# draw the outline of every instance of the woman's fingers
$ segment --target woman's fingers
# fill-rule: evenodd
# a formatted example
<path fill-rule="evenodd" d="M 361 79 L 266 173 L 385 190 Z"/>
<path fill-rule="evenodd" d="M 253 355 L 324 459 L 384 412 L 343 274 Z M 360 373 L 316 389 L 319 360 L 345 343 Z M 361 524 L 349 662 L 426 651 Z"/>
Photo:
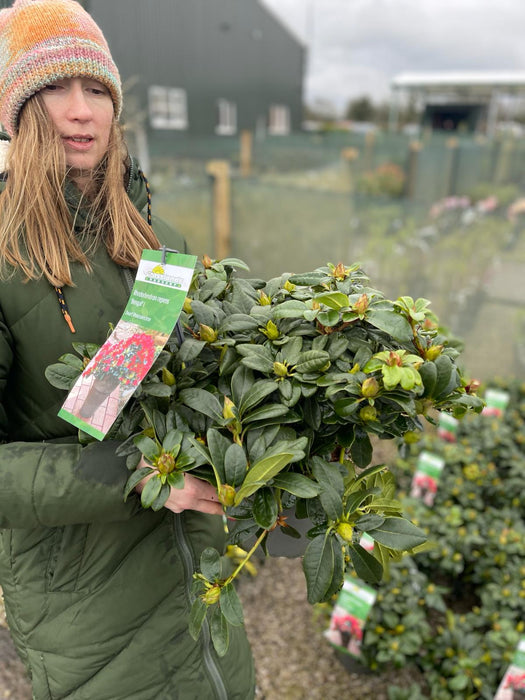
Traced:
<path fill-rule="evenodd" d="M 197 478 L 186 472 L 184 476 L 185 483 L 183 489 L 171 489 L 170 494 L 164 506 L 175 513 L 180 513 L 186 510 L 193 510 L 209 514 L 215 514 L 220 515 L 224 513 L 222 505 L 219 503 L 216 489 L 207 482 Z M 154 474 L 150 474 L 143 479 L 135 489 L 140 493 L 146 483 Z M 144 466 L 151 466 L 142 459 L 137 468 Z"/>

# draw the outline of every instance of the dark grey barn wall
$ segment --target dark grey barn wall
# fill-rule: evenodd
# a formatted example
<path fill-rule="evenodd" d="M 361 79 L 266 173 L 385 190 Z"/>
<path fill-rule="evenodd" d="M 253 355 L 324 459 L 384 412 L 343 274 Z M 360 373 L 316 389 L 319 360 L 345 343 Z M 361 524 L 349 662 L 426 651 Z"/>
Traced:
<path fill-rule="evenodd" d="M 123 79 L 137 76 L 139 96 L 145 103 L 147 86 L 151 84 L 185 88 L 188 94 L 189 132 L 213 133 L 217 121 L 216 102 L 221 97 L 237 103 L 238 128 L 254 128 L 259 117 L 267 118 L 270 104 L 287 104 L 290 108 L 293 128 L 299 128 L 301 121 L 304 48 L 282 25 L 255 0 L 85 0 L 86 7 L 103 29 Z"/>

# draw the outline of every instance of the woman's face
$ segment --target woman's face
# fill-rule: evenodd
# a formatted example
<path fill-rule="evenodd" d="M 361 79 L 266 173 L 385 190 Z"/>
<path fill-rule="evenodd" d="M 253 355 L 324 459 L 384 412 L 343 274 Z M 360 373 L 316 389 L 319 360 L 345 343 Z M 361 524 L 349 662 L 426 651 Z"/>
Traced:
<path fill-rule="evenodd" d="M 81 189 L 89 180 L 91 171 L 98 166 L 107 151 L 114 112 L 113 103 L 108 89 L 102 84 L 92 78 L 76 77 L 60 80 L 43 88 L 41 94 L 48 113 L 62 139 L 65 149 L 66 163 L 73 171 L 73 178 Z"/>

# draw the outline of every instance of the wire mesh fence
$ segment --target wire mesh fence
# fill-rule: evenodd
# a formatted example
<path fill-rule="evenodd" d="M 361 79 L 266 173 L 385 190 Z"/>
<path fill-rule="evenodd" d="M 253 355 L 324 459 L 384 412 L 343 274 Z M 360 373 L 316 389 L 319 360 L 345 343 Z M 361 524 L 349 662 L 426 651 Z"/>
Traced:
<path fill-rule="evenodd" d="M 444 324 L 465 341 L 464 361 L 471 374 L 489 379 L 495 367 L 508 376 L 520 375 L 524 369 L 525 311 L 525 240 L 521 213 L 509 218 L 508 205 L 519 201 L 525 182 L 525 144 L 462 139 L 430 138 L 417 152 L 417 166 L 412 197 L 370 196 L 359 190 L 359 181 L 368 166 L 373 168 L 390 161 L 408 173 L 411 140 L 385 135 L 372 139 L 361 133 L 348 140 L 345 134 L 304 135 L 254 146 L 254 165 L 250 177 L 240 175 L 234 153 L 231 162 L 229 253 L 248 262 L 251 276 L 267 279 L 284 273 L 310 270 L 330 262 L 361 262 L 375 286 L 392 298 L 402 295 L 427 297 Z M 215 256 L 213 179 L 208 175 L 203 161 L 189 160 L 194 165 L 185 173 L 181 172 L 182 157 L 155 189 L 156 212 L 176 225 L 188 240 L 193 253 Z M 343 150 L 353 149 L 352 159 L 341 156 Z"/>

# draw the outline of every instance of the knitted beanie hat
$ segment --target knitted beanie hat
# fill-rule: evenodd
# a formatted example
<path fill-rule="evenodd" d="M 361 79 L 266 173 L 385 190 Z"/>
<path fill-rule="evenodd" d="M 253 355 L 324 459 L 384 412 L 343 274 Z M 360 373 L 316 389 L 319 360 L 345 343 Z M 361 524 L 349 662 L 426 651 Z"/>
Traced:
<path fill-rule="evenodd" d="M 118 70 L 111 56 L 108 45 L 100 29 L 89 14 L 74 0 L 15 0 L 12 7 L 0 11 L 0 120 L 11 137 L 17 131 L 20 111 L 27 99 L 47 85 L 64 78 L 81 77 L 93 78 L 106 86 L 112 98 L 116 117 L 120 116 L 122 105 L 121 81 Z"/>

